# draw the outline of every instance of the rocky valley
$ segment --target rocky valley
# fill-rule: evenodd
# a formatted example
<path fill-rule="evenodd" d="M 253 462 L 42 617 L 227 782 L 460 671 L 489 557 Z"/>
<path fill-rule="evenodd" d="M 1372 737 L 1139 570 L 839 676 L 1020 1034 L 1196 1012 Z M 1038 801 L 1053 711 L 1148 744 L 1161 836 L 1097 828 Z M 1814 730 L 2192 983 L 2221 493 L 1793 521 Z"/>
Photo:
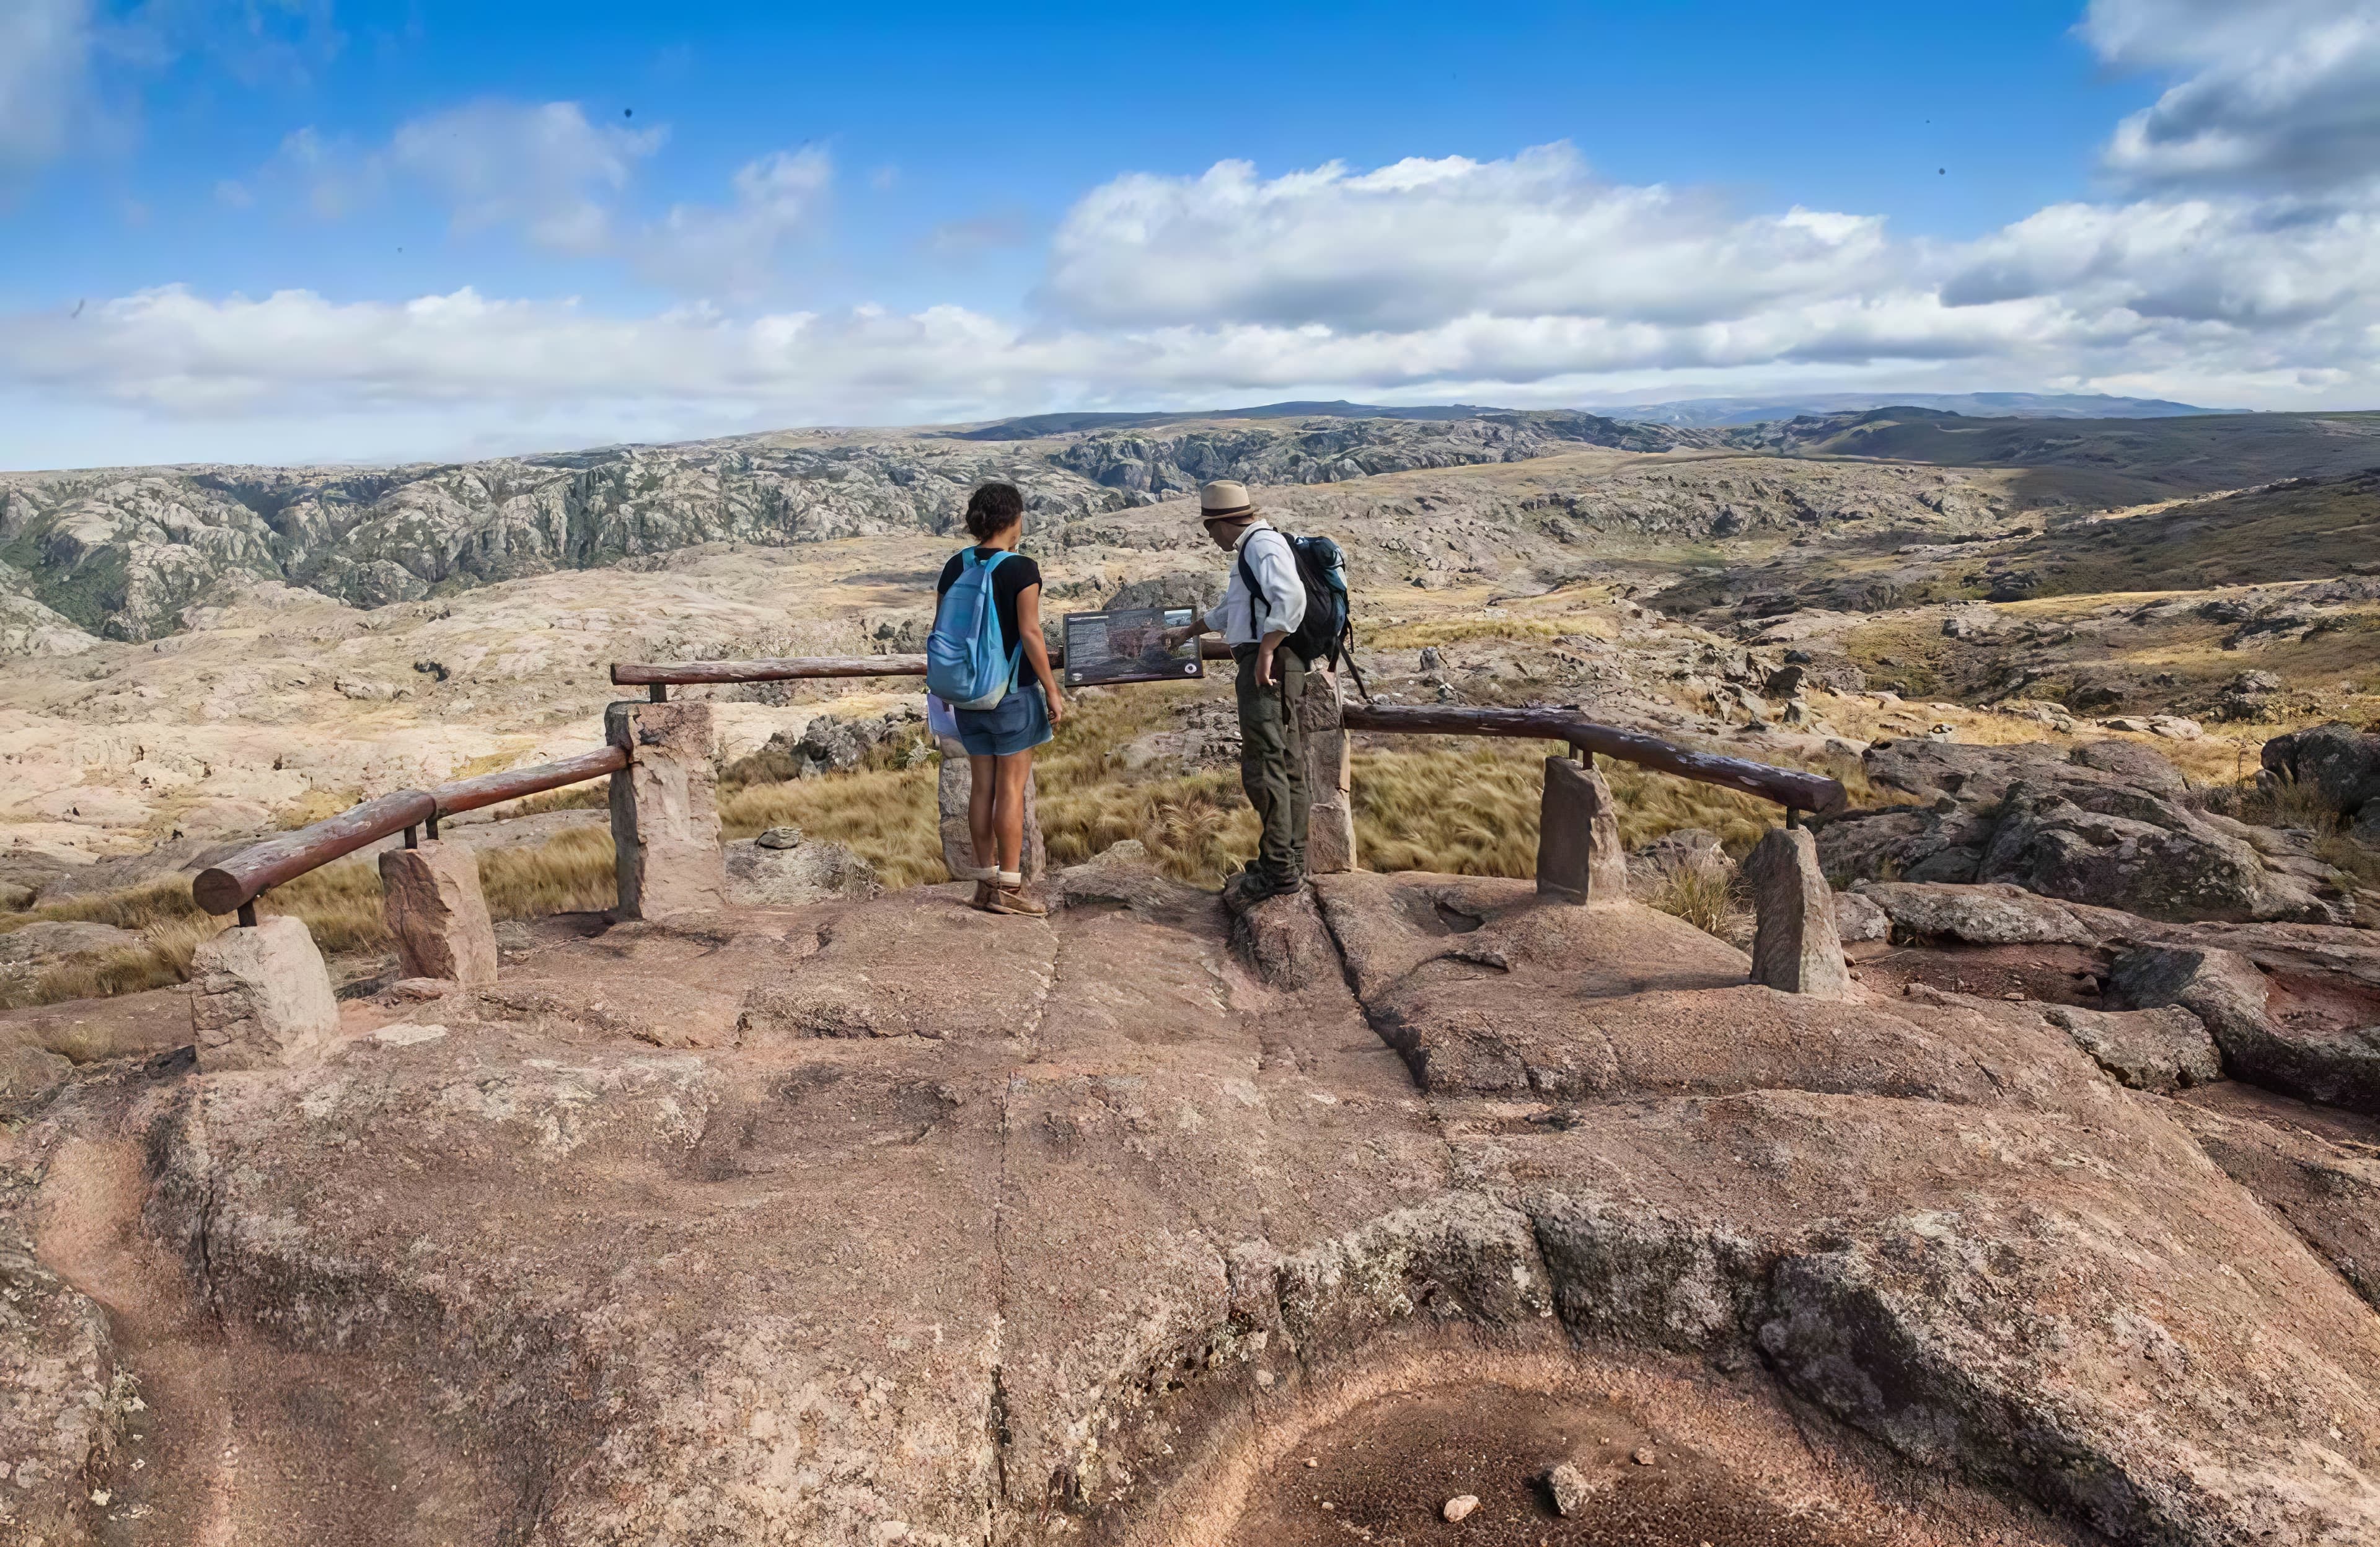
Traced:
<path fill-rule="evenodd" d="M 2357 1543 L 2380 1539 L 2380 579 L 2373 570 L 2380 420 L 2357 414 L 2034 420 L 1866 409 L 1741 426 L 1655 426 L 1573 413 L 1208 418 L 823 432 L 395 469 L 185 468 L 0 475 L 0 1541 L 33 1543 Z M 424 975 L 385 922 L 372 851 L 267 893 L 264 922 L 306 968 L 308 1041 L 228 1057 L 219 1005 L 244 992 L 189 878 L 249 842 L 375 797 L 602 746 L 612 662 L 914 652 L 965 494 L 985 478 L 1019 482 L 1050 612 L 1213 599 L 1222 566 L 1195 525 L 1196 485 L 1220 476 L 1348 552 L 1362 672 L 1383 705 L 1553 705 L 1697 749 L 1836 777 L 1849 798 L 1791 834 L 1760 799 L 1603 758 L 1558 776 L 1535 743 L 1351 735 L 1353 866 L 1251 910 L 1213 890 L 1250 845 L 1223 683 L 1087 691 L 1038 769 L 1046 922 L 975 913 L 941 869 L 950 786 L 909 681 L 758 682 L 673 690 L 717 879 L 701 907 L 623 910 L 601 785 L 455 820 L 439 840 L 486 888 L 485 966 Z M 1581 900 L 1535 883 L 1559 777 L 1598 786 L 1595 888 Z"/>

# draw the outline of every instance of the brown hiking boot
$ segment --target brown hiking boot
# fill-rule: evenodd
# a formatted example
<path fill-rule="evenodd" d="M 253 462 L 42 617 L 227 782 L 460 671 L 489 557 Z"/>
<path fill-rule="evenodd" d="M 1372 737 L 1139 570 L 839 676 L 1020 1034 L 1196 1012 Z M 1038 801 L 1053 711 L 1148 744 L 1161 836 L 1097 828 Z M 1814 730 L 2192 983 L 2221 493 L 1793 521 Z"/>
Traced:
<path fill-rule="evenodd" d="M 1043 918 L 1048 914 L 1047 907 L 1027 895 L 1022 886 L 1012 886 L 997 883 L 990 883 L 990 899 L 988 911 L 1012 915 Z"/>
<path fill-rule="evenodd" d="M 986 881 L 977 881 L 975 884 L 970 906 L 979 910 L 992 911 L 995 888 L 992 883 Z"/>

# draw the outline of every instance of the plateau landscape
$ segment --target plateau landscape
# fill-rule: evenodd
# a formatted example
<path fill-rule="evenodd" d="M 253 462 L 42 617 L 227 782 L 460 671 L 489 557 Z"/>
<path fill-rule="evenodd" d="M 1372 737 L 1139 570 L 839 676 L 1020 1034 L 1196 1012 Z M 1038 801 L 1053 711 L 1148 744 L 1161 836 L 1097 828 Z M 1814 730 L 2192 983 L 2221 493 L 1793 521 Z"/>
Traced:
<path fill-rule="evenodd" d="M 1513 5 L 1488 21 L 1419 6 L 1127 8 L 458 6 L 448 0 L 0 0 L 0 1547 L 2362 1547 L 2380 1541 L 2380 0 L 2083 0 L 2041 7 Z M 1029 754 L 986 755 L 936 618 L 944 566 L 980 540 L 1032 560 L 1055 727 Z M 1270 681 L 1260 644 L 1301 556 L 1318 631 Z M 1032 688 L 1002 701 L 1002 736 L 1040 735 Z M 1199 645 L 1149 608 L 1230 616 Z"/>
<path fill-rule="evenodd" d="M 52 1478 L 103 1466 L 153 1541 L 202 1541 L 212 1431 L 249 1447 L 226 1518 L 249 1540 L 345 1540 L 367 1475 L 401 1476 L 408 1541 L 493 1529 L 597 1541 L 722 1530 L 857 1541 L 882 1517 L 932 1541 L 1078 1526 L 1137 1540 L 1305 1541 L 1314 1501 L 1261 1475 L 1340 1445 L 1342 1508 L 1382 1528 L 1485 1474 L 1535 1530 L 1541 1465 L 1581 1429 L 1631 1437 L 1584 1465 L 1597 1515 L 1803 1541 L 2221 1541 L 2270 1518 L 2304 1541 L 2351 1541 L 2379 1518 L 2362 1484 L 2293 1458 L 2371 1399 L 2380 1139 L 2380 415 L 2006 423 L 1892 408 L 1714 431 L 1538 411 L 1419 418 L 1166 416 L 1125 429 L 989 425 L 779 434 L 395 469 L 176 468 L 8 475 L 1 953 L 23 1228 L 126 1311 L 103 1332 L 29 1258 L 65 1343 L 39 1344 Z M 1285 529 L 1332 535 L 1350 555 L 1362 674 L 1381 703 L 1571 706 L 1589 719 L 1844 781 L 1853 798 L 1815 824 L 1855 995 L 1834 1005 L 1741 985 L 1755 920 L 1742 858 L 1775 818 L 1755 798 L 1612 762 L 1628 899 L 1580 909 L 1536 896 L 1538 777 L 1530 744 L 1354 737 L 1357 861 L 1282 918 L 1232 921 L 1211 889 L 1252 848 L 1225 685 L 1094 689 L 1039 770 L 1053 920 L 991 984 L 996 1013 L 895 991 L 980 928 L 950 898 L 920 698 L 898 678 L 700 686 L 732 896 L 727 913 L 612 923 L 613 829 L 569 790 L 455 820 L 495 914 L 500 981 L 472 988 L 407 976 L 368 850 L 266 895 L 324 951 L 353 1049 L 282 1075 L 189 1074 L 192 955 L 223 925 L 190 901 L 192 877 L 258 839 L 378 797 L 601 746 L 612 663 L 912 653 L 967 492 L 1014 479 L 1057 613 L 1217 595 L 1188 501 L 1208 478 L 1243 479 Z M 2186 1428 L 2134 1431 L 2093 1372 L 2024 1370 L 2030 1339 L 2122 1336 L 2155 1304 Z M 703 1253 L 700 1295 L 586 1277 L 620 1231 L 674 1262 L 717 1215 L 833 1198 L 836 1211 Z M 1940 1178 L 1944 1261 L 1902 1260 L 1910 1194 L 1813 1206 L 1886 1158 Z M 482 1346 L 538 1307 L 534 1370 L 604 1397 L 483 1391 Z M 2322 1369 L 2329 1380 L 2244 1435 L 2205 1404 Z M 2258 1271 L 2204 1299 L 2108 1249 Z M 2127 1482 L 2120 1513 L 2025 1437 L 2058 1412 L 2061 1445 Z M 1949 1162 L 1976 1131 L 2000 1134 L 2003 1201 Z M 2042 1235 L 2061 1206 L 2131 1220 L 2106 1247 Z M 1794 1156 L 1759 1203 L 1728 1170 L 1746 1144 Z M 2025 1275 L 2082 1273 L 2100 1311 L 2053 1308 Z M 327 1430 L 288 1417 L 326 1378 L 351 1392 Z M 1953 1290 L 1937 1276 L 1970 1249 L 2012 1263 Z M 803 1279 L 824 1272 L 905 1284 L 894 1303 Z M 613 1460 L 604 1436 L 650 1411 L 657 1443 Z M 1908 1344 L 1892 1398 L 1850 1372 Z M 2236 1483 L 2184 1483 L 2201 1446 L 2232 1456 Z M 752 1405 L 810 1435 L 783 1465 Z M 1140 1261 L 1114 1297 L 1092 1228 Z M 2273 1346 L 2280 1304 L 2336 1319 Z M 2042 1188 L 2074 1163 L 2101 1178 L 2064 1205 Z M 1649 1198 L 1623 1179 L 1643 1163 L 1687 1190 Z"/>

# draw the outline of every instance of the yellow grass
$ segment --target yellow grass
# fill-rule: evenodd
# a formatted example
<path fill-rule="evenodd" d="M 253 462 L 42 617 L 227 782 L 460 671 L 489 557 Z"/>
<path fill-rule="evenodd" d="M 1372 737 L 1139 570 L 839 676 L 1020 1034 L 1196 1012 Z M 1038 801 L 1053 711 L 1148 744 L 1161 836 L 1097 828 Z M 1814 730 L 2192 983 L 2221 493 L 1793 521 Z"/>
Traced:
<path fill-rule="evenodd" d="M 42 920 L 89 920 L 137 932 L 143 937 L 140 946 L 59 964 L 25 987 L 0 993 L 0 1008 L 132 992 L 184 981 L 196 946 L 229 922 L 205 914 L 191 901 L 187 882 L 160 882 L 40 907 L 24 913 L 0 914 L 0 934 Z M 487 851 L 479 856 L 481 879 L 492 916 L 518 919 L 610 907 L 614 898 L 613 847 L 608 831 L 589 829 L 563 834 L 537 847 Z M 351 859 L 300 876 L 261 899 L 259 913 L 300 917 L 322 949 L 330 954 L 384 950 L 388 945 L 376 864 Z"/>
<path fill-rule="evenodd" d="M 1679 865 L 1661 874 L 1645 901 L 1652 907 L 1674 916 L 1716 937 L 1734 944 L 1744 932 L 1750 912 L 1733 888 L 1730 873 L 1713 867 Z"/>
<path fill-rule="evenodd" d="M 1584 615 L 1562 617 L 1517 615 L 1505 617 L 1428 619 L 1363 630 L 1358 642 L 1366 648 L 1413 649 L 1480 640 L 1500 640 L 1517 642 L 1542 642 L 1568 635 L 1589 635 L 1608 639 L 1617 634 L 1616 627 L 1609 619 Z"/>
<path fill-rule="evenodd" d="M 1212 885 L 1254 857 L 1258 830 L 1232 768 L 1150 775 L 1123 768 L 1120 749 L 1141 733 L 1169 722 L 1172 701 L 1213 694 L 1212 684 L 1077 696 L 1075 713 L 1036 761 L 1039 812 L 1052 864 L 1076 864 L 1124 839 L 1137 839 L 1168 873 Z M 1397 747 L 1362 751 L 1354 761 L 1358 857 L 1367 868 L 1524 878 L 1534 875 L 1543 761 L 1556 744 L 1417 737 Z M 781 824 L 851 847 L 892 887 L 945 881 L 938 827 L 937 763 L 930 760 L 912 768 L 879 767 L 783 783 L 729 786 L 720 798 L 723 836 L 735 840 Z M 224 925 L 196 909 L 186 884 L 176 881 L 58 903 L 0 918 L 0 933 L 39 920 L 91 920 L 142 932 L 141 947 L 60 968 L 14 997 L 24 1004 L 152 987 L 183 981 L 196 945 Z M 613 900 L 613 846 L 607 830 L 595 826 L 565 833 L 539 846 L 482 851 L 479 866 L 492 913 L 504 920 L 605 907 Z M 1603 760 L 1620 807 L 1622 839 L 1632 847 L 1682 827 L 1707 828 L 1739 854 L 1778 820 L 1777 808 L 1748 796 Z M 301 918 L 326 954 L 387 950 L 376 865 L 353 859 L 311 872 L 269 893 L 260 910 Z M 590 785 L 523 804 L 535 810 L 601 802 L 602 786 Z M 1668 905 L 1699 922 L 1719 915 L 1687 885 Z M 1872 795 L 1853 765 L 1824 769 L 1851 785 L 1855 801 Z"/>

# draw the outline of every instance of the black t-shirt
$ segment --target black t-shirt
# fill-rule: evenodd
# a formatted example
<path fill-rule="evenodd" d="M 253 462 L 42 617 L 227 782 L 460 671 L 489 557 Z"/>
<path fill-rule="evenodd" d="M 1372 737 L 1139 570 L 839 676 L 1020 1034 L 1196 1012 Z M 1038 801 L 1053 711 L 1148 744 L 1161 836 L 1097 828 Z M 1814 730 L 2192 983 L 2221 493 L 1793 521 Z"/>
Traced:
<path fill-rule="evenodd" d="M 1018 598 L 1026 590 L 1039 586 L 1043 579 L 1034 560 L 1012 552 L 992 572 L 991 582 L 995 610 L 998 616 L 1003 654 L 1016 650 L 1021 635 L 1018 615 Z M 953 554 L 941 572 L 937 588 L 938 604 L 963 572 L 963 553 Z M 1002 550 L 979 546 L 974 550 L 979 561 L 988 561 Z"/>

